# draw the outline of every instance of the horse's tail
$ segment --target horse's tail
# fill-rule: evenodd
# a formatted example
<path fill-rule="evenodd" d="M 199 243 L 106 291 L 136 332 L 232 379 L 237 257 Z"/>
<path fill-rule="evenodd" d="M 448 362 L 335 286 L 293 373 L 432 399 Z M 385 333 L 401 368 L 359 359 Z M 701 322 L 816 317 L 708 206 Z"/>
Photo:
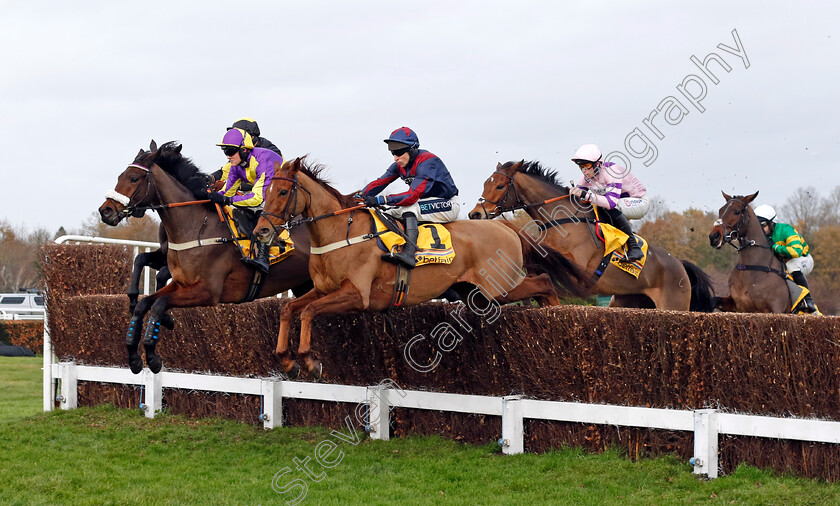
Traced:
<path fill-rule="evenodd" d="M 710 277 L 700 268 L 687 260 L 680 260 L 688 275 L 691 285 L 690 311 L 703 312 L 713 312 L 717 299 L 715 296 Z"/>
<path fill-rule="evenodd" d="M 580 268 L 556 250 L 541 244 L 542 252 L 535 249 L 518 231 L 515 225 L 506 221 L 498 220 L 515 232 L 520 241 L 523 254 L 523 263 L 526 270 L 532 273 L 547 273 L 560 294 L 581 297 L 589 297 L 592 284 L 591 277 L 587 276 Z"/>

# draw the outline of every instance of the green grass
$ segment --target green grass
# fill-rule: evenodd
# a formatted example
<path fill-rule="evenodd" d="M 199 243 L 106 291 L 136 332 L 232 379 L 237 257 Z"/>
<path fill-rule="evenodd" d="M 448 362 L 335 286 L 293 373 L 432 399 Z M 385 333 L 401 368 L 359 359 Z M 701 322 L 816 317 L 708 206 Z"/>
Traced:
<path fill-rule="evenodd" d="M 137 410 L 122 410 L 107 406 L 42 414 L 39 403 L 31 415 L 0 422 L 0 504 L 284 504 L 303 490 L 292 485 L 295 479 L 309 488 L 303 504 L 691 504 L 701 502 L 745 504 L 840 504 L 840 486 L 815 481 L 786 477 L 742 465 L 735 473 L 710 482 L 695 478 L 689 465 L 674 458 L 644 459 L 633 463 L 616 451 L 595 456 L 573 448 L 541 455 L 502 456 L 497 445 L 473 446 L 433 437 L 415 437 L 384 442 L 364 439 L 355 446 L 320 428 L 285 428 L 267 431 L 248 425 L 216 419 L 197 420 L 163 414 L 148 420 Z M 316 447 L 325 440 L 338 444 L 331 454 L 321 460 L 336 463 L 328 469 L 315 462 Z M 288 467 L 291 472 L 276 478 L 275 489 L 290 489 L 283 495 L 272 489 L 273 476 Z M 11 369 L 0 362 L 0 384 L 5 385 Z M 295 465 L 308 457 L 313 479 Z M 39 368 L 28 372 L 40 378 Z M 38 397 L 29 382 L 23 382 Z"/>
<path fill-rule="evenodd" d="M 43 409 L 42 396 L 42 384 L 43 378 L 42 373 L 43 357 L 0 357 L 0 424 L 37 413 Z"/>

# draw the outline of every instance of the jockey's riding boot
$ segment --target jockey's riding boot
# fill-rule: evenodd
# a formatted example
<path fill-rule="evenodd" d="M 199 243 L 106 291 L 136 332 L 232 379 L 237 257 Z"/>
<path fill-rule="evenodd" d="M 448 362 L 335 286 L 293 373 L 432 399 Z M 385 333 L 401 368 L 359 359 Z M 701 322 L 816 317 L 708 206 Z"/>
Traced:
<path fill-rule="evenodd" d="M 415 253 L 417 249 L 418 227 L 418 221 L 416 216 L 412 213 L 405 213 L 402 215 L 405 225 L 405 234 L 406 242 L 400 252 L 392 255 L 389 254 L 381 255 L 384 260 L 394 263 L 398 262 L 409 268 L 415 268 L 416 262 Z"/>
<path fill-rule="evenodd" d="M 251 266 L 266 275 L 269 271 L 269 253 L 270 245 L 259 241 L 252 241 L 252 244 L 255 244 L 257 249 L 257 254 L 256 258 L 248 258 L 250 257 L 243 258 L 243 262 L 247 265 Z"/>
<path fill-rule="evenodd" d="M 803 311 L 801 312 L 813 313 L 817 311 L 815 303 L 810 293 L 810 289 L 804 274 L 800 271 L 794 271 L 790 273 L 795 283 L 805 288 L 809 289 L 809 292 L 794 309 L 794 312 Z"/>
<path fill-rule="evenodd" d="M 609 213 L 612 220 L 612 224 L 621 231 L 628 235 L 627 243 L 627 261 L 634 261 L 641 260 L 644 255 L 636 240 L 635 236 L 629 223 L 626 217 L 618 209 L 618 212 Z"/>

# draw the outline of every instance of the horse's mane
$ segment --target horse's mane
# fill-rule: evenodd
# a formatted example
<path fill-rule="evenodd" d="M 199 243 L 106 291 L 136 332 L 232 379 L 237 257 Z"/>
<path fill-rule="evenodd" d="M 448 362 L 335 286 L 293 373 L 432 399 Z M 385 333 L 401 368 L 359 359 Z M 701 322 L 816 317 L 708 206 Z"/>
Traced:
<path fill-rule="evenodd" d="M 522 160 L 518 162 L 507 162 L 502 165 L 502 169 L 507 169 L 519 164 L 520 168 L 518 172 L 533 176 L 537 179 L 547 184 L 552 186 L 560 191 L 564 194 L 568 194 L 569 188 L 561 183 L 557 178 L 557 171 L 543 166 L 537 161 L 528 161 Z"/>
<path fill-rule="evenodd" d="M 204 173 L 188 158 L 182 155 L 179 148 L 180 144 L 176 141 L 169 141 L 160 146 L 154 153 L 154 159 L 148 160 L 153 153 L 146 151 L 138 155 L 134 162 L 147 161 L 156 164 L 183 185 L 197 198 L 206 198 L 208 182 L 208 175 Z"/>
<path fill-rule="evenodd" d="M 354 197 L 343 194 L 331 186 L 330 182 L 323 178 L 321 174 L 327 167 L 322 164 L 308 161 L 304 155 L 301 160 L 300 170 L 309 177 L 324 187 L 330 194 L 336 198 L 343 207 L 352 207 L 359 204 Z"/>

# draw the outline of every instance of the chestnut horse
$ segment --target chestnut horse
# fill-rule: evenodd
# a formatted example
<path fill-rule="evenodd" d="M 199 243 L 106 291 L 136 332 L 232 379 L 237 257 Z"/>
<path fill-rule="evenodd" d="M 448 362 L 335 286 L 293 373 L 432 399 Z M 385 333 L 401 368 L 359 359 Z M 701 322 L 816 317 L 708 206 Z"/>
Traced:
<path fill-rule="evenodd" d="M 153 140 L 149 151 L 141 150 L 119 177 L 114 191 L 99 209 L 102 221 L 110 225 L 117 225 L 124 217 L 142 214 L 141 210 L 153 208 L 159 212 L 168 241 L 167 260 L 172 278 L 171 283 L 139 301 L 130 321 L 126 343 L 131 371 L 138 374 L 144 366 L 138 351 L 145 313 L 151 311 L 148 325 L 143 342 L 148 366 L 155 374 L 161 370 L 162 362 L 155 350 L 162 318 L 170 307 L 190 307 L 242 302 L 246 296 L 253 277 L 253 269 L 243 264 L 239 250 L 232 242 L 228 226 L 222 221 L 215 205 L 208 202 L 193 205 L 175 206 L 171 204 L 196 201 L 196 196 L 204 192 L 205 177 L 191 161 L 181 155 L 181 146 L 170 141 L 158 149 Z M 256 297 L 265 297 L 291 289 L 297 294 L 305 293 L 311 286 L 308 269 L 309 240 L 306 233 L 291 234 L 296 251 L 270 269 Z"/>
<path fill-rule="evenodd" d="M 490 219 L 512 210 L 524 209 L 532 219 L 520 231 L 531 243 L 551 246 L 587 272 L 594 273 L 604 257 L 604 245 L 596 239 L 594 213 L 591 206 L 584 207 L 568 198 L 570 189 L 557 182 L 556 172 L 542 167 L 538 162 L 523 161 L 498 164 L 493 174 L 485 181 L 482 195 L 479 202 L 469 214 L 470 219 Z M 651 302 L 656 309 L 712 311 L 714 298 L 710 279 L 700 268 L 685 260 L 678 260 L 661 248 L 649 245 L 647 260 L 638 278 L 622 271 L 614 266 L 608 266 L 592 288 L 593 293 L 613 295 L 610 304 L 614 307 L 651 307 Z M 600 218 L 609 218 L 605 213 L 601 213 Z M 552 199 L 551 203 L 541 204 Z"/>
<path fill-rule="evenodd" d="M 732 246 L 739 252 L 738 261 L 729 278 L 730 297 L 721 298 L 718 305 L 722 310 L 728 311 L 766 313 L 791 313 L 790 293 L 785 278 L 786 274 L 785 265 L 773 252 L 771 245 L 750 205 L 760 192 L 745 196 L 730 196 L 722 191 L 726 202 L 719 210 L 719 217 L 709 235 L 710 246 L 719 249 L 726 243 Z"/>
<path fill-rule="evenodd" d="M 298 374 L 300 367 L 293 358 L 289 346 L 290 323 L 295 314 L 301 312 L 301 328 L 298 354 L 302 357 L 307 370 L 317 378 L 321 373 L 321 365 L 311 350 L 312 321 L 318 314 L 354 311 L 385 311 L 392 306 L 397 267 L 382 260 L 380 250 L 371 231 L 372 217 L 354 198 L 342 195 L 319 176 L 323 166 L 309 167 L 300 158 L 275 169 L 275 175 L 267 192 L 265 209 L 254 231 L 255 235 L 265 242 L 271 241 L 279 227 L 291 227 L 304 222 L 308 229 L 313 252 L 310 258 L 309 269 L 315 288 L 302 297 L 292 300 L 283 307 L 276 351 L 281 356 L 284 369 L 292 378 Z M 450 287 L 469 302 L 479 295 L 489 303 L 513 301 L 534 297 L 543 305 L 560 303 L 555 291 L 560 284 L 572 293 L 580 294 L 584 291 L 579 284 L 583 278 L 563 256 L 550 250 L 541 262 L 557 262 L 551 275 L 524 275 L 523 266 L 532 260 L 531 251 L 511 227 L 499 222 L 455 221 L 447 224 L 456 253 L 452 263 L 427 265 L 413 269 L 410 287 L 402 305 L 416 305 L 437 297 Z M 299 214 L 305 218 L 290 223 L 290 218 Z M 498 281 L 505 279 L 509 286 L 503 289 Z"/>

